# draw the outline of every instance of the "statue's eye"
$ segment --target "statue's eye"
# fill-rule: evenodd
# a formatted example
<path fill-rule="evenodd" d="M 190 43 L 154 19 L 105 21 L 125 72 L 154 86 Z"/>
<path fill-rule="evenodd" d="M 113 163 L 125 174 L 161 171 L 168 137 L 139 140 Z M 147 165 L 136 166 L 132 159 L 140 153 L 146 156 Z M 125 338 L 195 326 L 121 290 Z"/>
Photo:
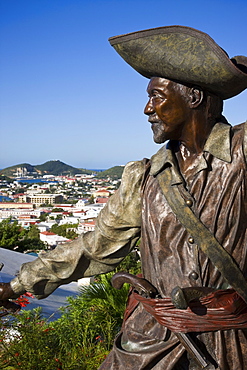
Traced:
<path fill-rule="evenodd" d="M 151 98 L 158 99 L 156 98 L 162 99 L 163 98 L 162 94 L 158 91 L 157 90 L 153 90 L 151 94 Z"/>

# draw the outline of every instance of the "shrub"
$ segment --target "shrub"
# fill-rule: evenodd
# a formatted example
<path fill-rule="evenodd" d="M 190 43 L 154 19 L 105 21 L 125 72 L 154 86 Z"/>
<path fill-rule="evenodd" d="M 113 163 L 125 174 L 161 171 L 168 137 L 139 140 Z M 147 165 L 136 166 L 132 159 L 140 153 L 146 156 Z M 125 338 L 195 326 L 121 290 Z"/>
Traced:
<path fill-rule="evenodd" d="M 121 326 L 129 289 L 126 283 L 121 290 L 117 290 L 112 287 L 110 282 L 113 272 L 105 275 L 98 276 L 93 284 L 82 288 L 78 297 L 69 297 L 67 307 L 61 308 L 61 317 L 54 322 L 44 319 L 40 308 L 27 311 L 22 311 L 18 314 L 2 319 L 0 330 L 0 368 L 10 370 L 97 370 L 111 349 L 115 337 Z M 129 255 L 123 265 L 124 269 L 134 273 L 139 273 L 139 263 L 134 255 Z"/>

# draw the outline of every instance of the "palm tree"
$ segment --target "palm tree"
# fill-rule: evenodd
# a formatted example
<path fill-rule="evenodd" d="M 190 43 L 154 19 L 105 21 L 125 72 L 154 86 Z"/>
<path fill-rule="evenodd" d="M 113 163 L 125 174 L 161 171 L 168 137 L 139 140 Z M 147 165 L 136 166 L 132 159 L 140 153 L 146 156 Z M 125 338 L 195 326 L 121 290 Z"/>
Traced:
<path fill-rule="evenodd" d="M 82 287 L 80 290 L 81 298 L 85 304 L 90 305 L 92 320 L 94 327 L 98 332 L 98 334 L 105 342 L 106 348 L 111 348 L 115 336 L 121 327 L 129 291 L 129 285 L 125 283 L 121 290 L 117 290 L 113 288 L 110 281 L 114 273 L 109 273 L 105 275 L 101 275 L 92 285 Z"/>

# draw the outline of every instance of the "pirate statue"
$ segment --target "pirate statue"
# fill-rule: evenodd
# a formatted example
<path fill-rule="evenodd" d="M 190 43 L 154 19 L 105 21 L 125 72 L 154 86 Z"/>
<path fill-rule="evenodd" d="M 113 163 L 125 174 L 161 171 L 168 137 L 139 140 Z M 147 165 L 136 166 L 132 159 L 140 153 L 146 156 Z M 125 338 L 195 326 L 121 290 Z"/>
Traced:
<path fill-rule="evenodd" d="M 148 101 L 144 111 L 151 125 L 154 141 L 163 145 L 152 158 L 128 163 L 124 170 L 120 187 L 100 213 L 95 230 L 82 235 L 76 240 L 61 246 L 29 263 L 23 265 L 18 276 L 9 283 L 1 285 L 0 299 L 5 300 L 29 291 L 39 298 L 45 298 L 59 286 L 84 277 L 112 271 L 133 248 L 141 237 L 142 278 L 123 273 L 119 273 L 113 277 L 113 285 L 119 289 L 124 282 L 130 282 L 132 286 L 122 328 L 115 340 L 114 347 L 100 368 L 110 370 L 147 370 L 196 369 L 247 370 L 247 193 L 247 123 L 232 127 L 222 114 L 224 100 L 236 96 L 247 87 L 247 57 L 239 56 L 231 58 L 206 34 L 192 28 L 180 26 L 170 26 L 136 32 L 110 38 L 110 43 L 123 59 L 138 72 L 150 80 L 147 87 Z"/>

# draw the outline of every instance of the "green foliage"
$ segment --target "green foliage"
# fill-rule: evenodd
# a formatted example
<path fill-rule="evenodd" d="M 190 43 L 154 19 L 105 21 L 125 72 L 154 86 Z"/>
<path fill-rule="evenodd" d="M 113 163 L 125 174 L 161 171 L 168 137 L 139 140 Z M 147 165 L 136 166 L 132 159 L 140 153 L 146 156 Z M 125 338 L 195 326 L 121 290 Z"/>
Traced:
<path fill-rule="evenodd" d="M 41 221 L 46 221 L 48 216 L 48 214 L 46 213 L 42 213 L 39 218 L 40 221 L 43 222 Z"/>
<path fill-rule="evenodd" d="M 94 171 L 81 168 L 76 168 L 72 166 L 66 164 L 58 160 L 52 160 L 40 165 L 31 165 L 27 163 L 19 164 L 1 170 L 2 175 L 13 177 L 13 175 L 19 167 L 26 168 L 28 172 L 37 172 L 40 174 L 64 175 L 70 175 L 72 176 L 76 174 L 93 174 Z M 115 166 L 102 172 L 98 172 L 94 177 L 101 178 L 121 179 L 124 167 L 122 166 Z"/>
<path fill-rule="evenodd" d="M 124 310 L 129 291 L 129 287 L 128 284 L 124 284 L 123 288 L 121 290 L 117 290 L 111 286 L 111 280 L 112 277 L 115 272 L 102 275 L 92 284 L 88 286 L 81 287 L 80 291 L 84 302 L 87 303 L 93 304 L 97 313 L 100 307 L 101 309 L 101 315 L 103 312 L 102 320 L 100 320 L 101 325 L 105 320 L 105 317 L 110 313 L 111 317 L 116 321 L 118 328 L 120 327 L 123 317 Z"/>
<path fill-rule="evenodd" d="M 34 239 L 39 239 L 39 236 L 40 232 L 36 225 L 30 225 L 30 226 L 27 231 L 27 235 L 26 233 L 27 238 Z"/>
<path fill-rule="evenodd" d="M 7 328 L 5 324 L 0 333 L 0 354 L 0 369 L 8 368 L 18 370 L 54 370 L 65 369 L 67 370 L 86 369 L 83 360 L 79 355 L 80 353 L 78 350 L 72 354 L 66 348 L 66 343 L 67 339 L 57 327 L 56 323 L 49 323 L 42 318 L 40 308 L 29 311 L 23 311 L 14 318 L 11 322 L 11 331 Z M 83 352 L 83 347 L 79 349 Z"/>
<path fill-rule="evenodd" d="M 26 168 L 28 172 L 34 172 L 35 170 L 34 166 L 31 165 L 27 163 L 21 163 L 23 164 L 19 164 L 8 167 L 2 170 L 1 169 L 1 173 L 7 176 L 13 177 L 13 174 L 16 172 L 17 168 Z"/>
<path fill-rule="evenodd" d="M 41 241 L 40 241 L 38 228 L 34 225 L 31 225 L 29 228 L 25 229 L 20 226 L 16 220 L 12 221 L 10 217 L 7 219 L 0 222 L 0 247 L 11 250 L 16 250 L 19 252 L 23 252 L 27 250 L 36 250 L 45 249 L 45 244 Z"/>
<path fill-rule="evenodd" d="M 63 208 L 58 207 L 54 207 L 56 208 L 53 208 L 52 212 L 64 212 Z"/>
<path fill-rule="evenodd" d="M 96 177 L 99 178 L 105 178 L 110 177 L 112 179 L 121 179 L 124 168 L 123 166 L 115 166 L 111 168 L 101 172 L 97 173 Z"/>
<path fill-rule="evenodd" d="M 88 200 L 89 204 L 94 204 L 94 197 L 95 196 L 91 195 Z"/>
<path fill-rule="evenodd" d="M 0 328 L 0 368 L 8 370 L 97 370 L 111 349 L 115 336 L 121 327 L 124 312 L 129 291 L 129 287 L 126 283 L 121 290 L 117 290 L 112 287 L 110 281 L 115 272 L 98 276 L 93 284 L 82 287 L 78 296 L 68 298 L 68 306 L 61 309 L 61 317 L 53 323 L 43 319 L 39 308 L 29 311 L 22 311 L 13 318 L 9 316 L 7 320 L 3 322 Z M 125 270 L 131 273 L 140 272 L 138 254 L 130 253 L 119 267 L 119 270 Z M 10 341 L 10 326 L 12 331 Z"/>
<path fill-rule="evenodd" d="M 7 219 L 0 222 L 0 247 L 8 249 L 12 249 L 17 246 L 18 246 L 19 242 L 23 240 L 26 233 L 26 231 L 22 228 L 20 226 L 16 220 L 12 222 L 11 217 Z"/>
<path fill-rule="evenodd" d="M 69 239 L 74 239 L 79 236 L 78 235 L 74 230 L 70 230 L 78 227 L 78 224 L 65 224 L 61 225 L 55 224 L 51 226 L 51 232 L 53 232 L 58 235 L 65 237 Z"/>
<path fill-rule="evenodd" d="M 15 188 L 13 193 L 16 194 L 18 194 L 25 193 L 26 189 L 23 187 L 20 188 L 20 187 L 16 188 Z M 13 179 L 12 181 L 14 181 Z"/>
<path fill-rule="evenodd" d="M 52 160 L 45 163 L 41 165 L 36 165 L 35 168 L 42 173 L 46 173 L 56 175 L 69 174 L 73 175 L 79 172 L 80 174 L 80 170 L 77 169 L 58 160 Z"/>
<path fill-rule="evenodd" d="M 140 274 L 141 272 L 141 263 L 139 255 L 136 249 L 126 256 L 119 266 L 116 268 L 115 272 L 121 271 L 125 271 L 130 273 L 134 275 Z"/>
<path fill-rule="evenodd" d="M 19 244 L 18 252 L 22 251 L 21 252 L 28 250 L 42 250 L 46 249 L 46 245 L 40 240 L 40 232 L 36 225 L 30 225 L 30 227 L 26 229 L 25 230 L 26 233 L 24 238 Z"/>
<path fill-rule="evenodd" d="M 5 181 L 9 183 L 13 182 L 13 180 L 7 176 L 1 173 L 0 174 L 0 181 Z"/>
<path fill-rule="evenodd" d="M 49 370 L 58 369 L 58 365 L 53 354 L 56 353 L 58 345 L 58 341 L 52 329 L 45 321 L 41 319 L 40 309 L 35 309 L 31 311 L 23 311 L 17 316 L 16 316 L 12 322 L 11 332 L 6 329 L 1 332 L 2 336 L 1 341 L 2 348 L 3 350 L 1 358 L 1 368 L 4 368 L 4 365 L 12 366 L 16 369 L 32 369 Z"/>
<path fill-rule="evenodd" d="M 64 199 L 63 202 L 63 204 L 76 204 L 78 201 L 78 199 Z"/>
<path fill-rule="evenodd" d="M 1 170 L 2 175 L 12 176 L 16 172 L 17 168 L 21 167 L 22 168 L 26 168 L 28 172 L 33 172 L 37 171 L 38 173 L 45 174 L 50 173 L 48 174 L 59 175 L 66 174 L 73 175 L 83 173 L 87 174 L 91 174 L 94 172 L 90 170 L 80 169 L 74 167 L 66 164 L 58 160 L 50 160 L 52 161 L 48 161 L 43 164 L 39 165 L 31 165 L 27 163 L 18 164 Z"/>
<path fill-rule="evenodd" d="M 7 328 L 8 324 L 5 322 L 0 331 L 0 368 L 3 369 L 10 366 L 17 370 L 29 370 L 33 369 L 46 370 L 64 369 L 65 370 L 96 370 L 100 365 L 108 354 L 113 343 L 114 338 L 121 326 L 128 290 L 127 286 L 119 291 L 112 288 L 110 281 L 112 274 L 109 274 L 102 277 L 101 282 L 96 282 L 92 285 L 83 287 L 79 296 L 67 298 L 69 305 L 65 308 L 61 309 L 62 313 L 61 317 L 57 321 L 49 322 L 42 318 L 40 309 L 36 309 L 29 311 L 23 311 L 10 321 L 12 333 L 11 341 L 8 340 L 10 333 Z"/>
<path fill-rule="evenodd" d="M 55 194 L 57 189 L 57 187 L 55 186 L 50 186 L 48 190 L 47 188 L 45 191 L 45 194 Z"/>

